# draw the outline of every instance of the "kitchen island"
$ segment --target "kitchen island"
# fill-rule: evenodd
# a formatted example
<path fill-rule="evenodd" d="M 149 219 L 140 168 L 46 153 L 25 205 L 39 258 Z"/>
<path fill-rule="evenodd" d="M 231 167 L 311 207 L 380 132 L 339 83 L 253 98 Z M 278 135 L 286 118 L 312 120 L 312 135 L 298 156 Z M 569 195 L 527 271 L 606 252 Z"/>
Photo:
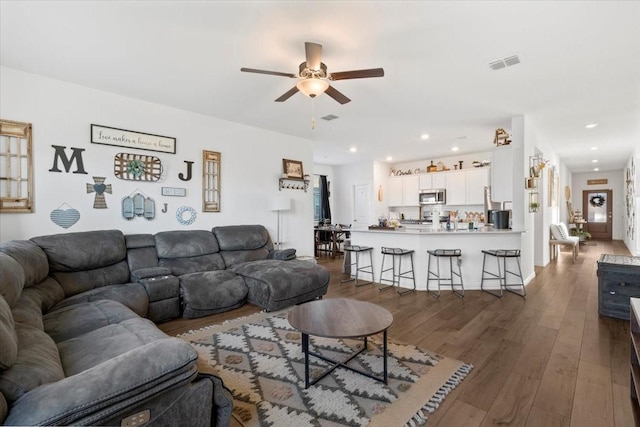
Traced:
<path fill-rule="evenodd" d="M 483 227 L 478 230 L 464 230 L 453 231 L 435 230 L 431 227 L 423 226 L 410 228 L 403 227 L 392 230 L 351 229 L 351 244 L 369 246 L 373 247 L 373 262 L 376 282 L 379 282 L 382 258 L 381 247 L 394 247 L 414 250 L 414 270 L 417 290 L 426 290 L 428 258 L 427 250 L 444 249 L 460 249 L 462 253 L 462 272 L 465 290 L 479 290 L 481 281 L 483 257 L 482 250 L 491 249 L 521 249 L 521 236 L 524 230 L 496 230 Z M 487 271 L 497 272 L 496 261 L 494 257 L 487 257 Z M 442 277 L 448 277 L 448 261 L 441 259 L 441 272 L 446 271 Z M 408 289 L 413 286 L 410 279 L 401 279 L 401 286 Z M 490 281 L 484 284 L 486 288 L 498 289 L 498 281 Z M 403 272 L 410 264 L 407 256 L 403 260 Z M 524 277 L 525 284 L 534 277 Z M 444 285 L 442 291 L 450 290 L 450 286 Z M 431 290 L 435 289 L 436 283 L 431 281 Z M 391 265 L 388 257 L 385 268 Z M 390 272 L 386 272 L 384 277 L 390 277 Z M 432 272 L 436 267 L 432 265 Z"/>

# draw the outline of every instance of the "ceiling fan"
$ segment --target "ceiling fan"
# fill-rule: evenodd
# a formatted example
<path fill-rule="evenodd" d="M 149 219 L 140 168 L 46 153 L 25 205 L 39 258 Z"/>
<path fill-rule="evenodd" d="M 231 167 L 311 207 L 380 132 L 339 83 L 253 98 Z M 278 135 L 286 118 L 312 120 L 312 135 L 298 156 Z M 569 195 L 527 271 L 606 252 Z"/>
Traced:
<path fill-rule="evenodd" d="M 383 68 L 366 69 L 329 73 L 327 71 L 327 66 L 321 62 L 322 45 L 310 42 L 305 42 L 305 47 L 306 61 L 299 64 L 299 74 L 270 71 L 243 67 L 240 71 L 245 72 L 273 75 L 301 79 L 294 87 L 275 100 L 275 102 L 283 102 L 299 91 L 312 98 L 323 93 L 325 93 L 341 104 L 345 104 L 351 101 L 348 97 L 343 94 L 328 83 L 328 81 L 375 77 L 384 77 L 384 72 Z"/>

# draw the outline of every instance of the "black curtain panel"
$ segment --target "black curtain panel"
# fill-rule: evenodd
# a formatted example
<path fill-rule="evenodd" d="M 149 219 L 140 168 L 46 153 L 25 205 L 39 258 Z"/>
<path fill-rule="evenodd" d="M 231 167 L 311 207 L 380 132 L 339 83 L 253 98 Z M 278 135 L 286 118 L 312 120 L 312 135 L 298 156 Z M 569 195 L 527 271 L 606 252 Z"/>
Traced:
<path fill-rule="evenodd" d="M 320 219 L 328 219 L 331 224 L 331 213 L 329 201 L 329 193 L 327 177 L 323 175 L 320 175 L 320 181 L 319 185 L 320 191 L 320 202 L 321 206 L 320 213 Z"/>

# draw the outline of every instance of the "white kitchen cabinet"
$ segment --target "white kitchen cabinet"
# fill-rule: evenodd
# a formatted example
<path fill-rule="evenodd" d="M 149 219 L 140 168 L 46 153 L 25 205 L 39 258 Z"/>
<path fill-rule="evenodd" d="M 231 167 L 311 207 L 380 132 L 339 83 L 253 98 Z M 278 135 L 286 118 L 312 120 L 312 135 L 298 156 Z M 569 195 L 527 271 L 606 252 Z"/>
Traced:
<path fill-rule="evenodd" d="M 403 176 L 403 206 L 419 206 L 419 177 L 420 176 L 416 175 Z"/>
<path fill-rule="evenodd" d="M 446 205 L 466 205 L 466 171 L 457 171 L 455 172 L 450 172 L 446 173 L 445 187 L 446 191 Z"/>
<path fill-rule="evenodd" d="M 491 167 L 491 200 L 497 202 L 513 201 L 513 154 L 511 146 L 501 146 L 495 148 L 493 152 L 493 157 Z"/>
<path fill-rule="evenodd" d="M 388 181 L 388 206 L 403 206 L 403 177 L 390 177 Z"/>
<path fill-rule="evenodd" d="M 422 174 L 418 175 L 419 179 L 419 189 L 421 190 L 434 188 L 432 184 L 432 173 L 425 173 L 427 174 Z"/>
<path fill-rule="evenodd" d="M 419 175 L 405 175 L 407 176 L 394 177 L 390 177 L 388 181 L 388 205 L 392 207 L 399 206 L 419 206 Z"/>
<path fill-rule="evenodd" d="M 445 187 L 446 178 L 447 172 L 431 172 L 433 173 L 419 174 L 419 189 L 444 189 Z"/>
<path fill-rule="evenodd" d="M 470 169 L 465 172 L 466 178 L 466 205 L 484 205 L 484 188 L 489 185 L 489 168 L 478 168 L 476 169 Z"/>
<path fill-rule="evenodd" d="M 440 172 L 438 173 L 433 173 L 432 178 L 432 187 L 430 188 L 437 189 L 445 189 L 446 187 L 446 180 L 448 173 L 446 172 Z"/>

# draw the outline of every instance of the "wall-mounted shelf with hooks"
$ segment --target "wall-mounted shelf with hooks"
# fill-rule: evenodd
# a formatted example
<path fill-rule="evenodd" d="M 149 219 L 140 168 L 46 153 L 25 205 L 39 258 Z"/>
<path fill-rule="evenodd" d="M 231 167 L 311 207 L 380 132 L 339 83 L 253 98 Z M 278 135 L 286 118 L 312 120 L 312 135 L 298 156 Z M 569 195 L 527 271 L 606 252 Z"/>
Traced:
<path fill-rule="evenodd" d="M 299 178 L 279 178 L 279 191 L 282 191 L 283 189 L 287 189 L 304 190 L 304 192 L 307 192 L 309 185 L 310 180 Z"/>

